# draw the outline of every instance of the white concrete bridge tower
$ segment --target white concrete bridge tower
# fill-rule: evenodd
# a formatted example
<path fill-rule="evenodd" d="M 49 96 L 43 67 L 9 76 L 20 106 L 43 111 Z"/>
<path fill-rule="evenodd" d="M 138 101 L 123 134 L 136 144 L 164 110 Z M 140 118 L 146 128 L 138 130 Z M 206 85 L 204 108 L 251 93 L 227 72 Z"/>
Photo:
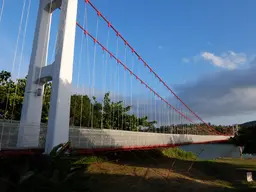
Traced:
<path fill-rule="evenodd" d="M 69 124 L 70 102 L 72 87 L 73 59 L 74 53 L 77 8 L 78 4 L 78 0 L 40 0 L 40 2 L 37 19 L 31 56 L 23 105 L 19 130 L 17 147 L 39 147 L 39 137 L 41 117 L 43 97 L 43 86 L 47 81 L 52 81 L 52 87 L 48 125 L 45 149 L 47 153 L 56 145 L 63 142 L 67 142 L 69 137 Z M 55 60 L 52 64 L 46 65 L 48 54 L 48 49 L 50 33 L 51 19 L 53 11 L 61 7 L 61 9 L 58 32 Z"/>

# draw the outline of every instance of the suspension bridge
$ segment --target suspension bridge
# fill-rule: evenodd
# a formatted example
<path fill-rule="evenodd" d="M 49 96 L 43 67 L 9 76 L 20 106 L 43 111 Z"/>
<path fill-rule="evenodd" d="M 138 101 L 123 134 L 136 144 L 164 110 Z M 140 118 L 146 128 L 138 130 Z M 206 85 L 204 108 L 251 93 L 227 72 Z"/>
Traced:
<path fill-rule="evenodd" d="M 5 67 L 1 73 L 1 104 L 0 149 L 2 154 L 12 153 L 21 154 L 39 152 L 48 152 L 56 145 L 70 141 L 74 147 L 85 153 L 92 151 L 109 151 L 146 149 L 177 146 L 189 144 L 211 143 L 226 142 L 233 133 L 233 129 L 228 132 L 220 132 L 207 123 L 185 103 L 146 60 L 127 39 L 131 39 L 128 34 L 125 38 L 115 25 L 94 5 L 92 0 L 43 0 L 37 1 L 23 0 L 20 12 L 19 22 L 10 22 L 9 26 L 17 23 L 16 42 L 11 60 L 12 62 L 9 72 Z M 0 26 L 9 19 L 4 14 L 12 9 L 10 2 L 2 0 L 0 12 Z M 31 47 L 30 63 L 27 70 L 24 61 L 25 47 Z M 31 38 L 28 34 L 29 30 L 34 32 L 34 39 L 31 45 L 26 44 Z M 36 14 L 34 7 L 38 9 Z"/>

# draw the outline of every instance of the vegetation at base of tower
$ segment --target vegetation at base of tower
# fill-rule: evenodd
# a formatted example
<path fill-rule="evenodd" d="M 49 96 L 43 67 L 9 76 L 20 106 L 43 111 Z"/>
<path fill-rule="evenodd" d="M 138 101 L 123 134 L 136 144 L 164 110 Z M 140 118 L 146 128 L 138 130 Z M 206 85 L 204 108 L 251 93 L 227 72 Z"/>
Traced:
<path fill-rule="evenodd" d="M 84 173 L 89 164 L 85 163 L 85 161 L 79 161 L 76 153 L 71 147 L 71 142 L 66 142 L 68 143 L 60 144 L 53 148 L 49 155 L 45 154 L 40 155 L 36 156 L 31 156 L 9 157 L 5 157 L 0 160 L 1 169 L 0 178 L 0 185 L 1 191 L 6 192 L 13 191 L 11 192 L 20 191 L 36 191 L 34 192 L 43 191 L 54 191 L 52 192 L 61 191 L 76 191 L 76 188 L 74 178 L 79 175 Z"/>
<path fill-rule="evenodd" d="M 70 125 L 75 126 L 111 129 L 116 129 L 138 131 L 156 132 L 163 133 L 172 133 L 183 134 L 187 133 L 208 134 L 208 132 L 200 128 L 194 124 L 184 124 L 155 127 L 156 121 L 149 121 L 147 116 L 140 118 L 133 114 L 129 113 L 132 107 L 133 106 L 125 106 L 123 101 L 113 102 L 110 98 L 110 94 L 109 92 L 105 94 L 102 102 L 97 101 L 97 100 L 94 96 L 91 100 L 87 95 L 71 95 L 70 120 Z M 15 80 L 11 79 L 11 73 L 7 71 L 0 71 L 0 112 L 1 118 L 15 120 L 19 120 L 21 116 L 21 110 L 25 92 L 26 78 Z M 51 86 L 51 82 L 49 82 L 44 85 L 44 89 L 42 113 L 41 119 L 42 123 L 47 123 L 50 104 Z M 217 131 L 225 134 L 233 132 L 233 126 L 210 125 Z M 147 127 L 147 129 L 140 129 L 140 127 Z M 199 125 L 202 127 L 205 125 L 201 124 Z"/>
<path fill-rule="evenodd" d="M 231 137 L 231 143 L 232 141 L 235 145 L 243 147 L 243 153 L 252 154 L 256 154 L 256 123 L 254 122 L 250 123 L 249 121 L 248 123 L 242 124 L 240 128 L 236 134 L 232 139 Z"/>

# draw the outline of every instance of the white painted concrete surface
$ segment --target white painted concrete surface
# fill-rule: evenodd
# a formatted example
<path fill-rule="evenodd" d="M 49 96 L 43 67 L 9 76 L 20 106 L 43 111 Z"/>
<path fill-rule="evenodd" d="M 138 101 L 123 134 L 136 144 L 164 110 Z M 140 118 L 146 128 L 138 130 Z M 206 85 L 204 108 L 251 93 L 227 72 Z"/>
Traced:
<path fill-rule="evenodd" d="M 60 143 L 68 142 L 69 136 L 69 128 L 70 106 L 70 102 L 72 90 L 72 78 L 73 68 L 74 48 L 75 40 L 76 20 L 77 12 L 78 0 L 62 0 L 60 19 L 57 44 L 56 51 L 56 55 L 54 65 L 52 80 L 52 88 L 49 115 L 48 128 L 45 147 L 46 153 L 50 152 L 52 148 Z"/>
<path fill-rule="evenodd" d="M 170 134 L 153 133 L 137 132 L 116 130 L 106 129 L 93 129 L 87 128 L 69 127 L 69 139 L 74 147 L 83 148 L 95 148 L 118 147 L 128 147 L 147 146 L 164 145 L 173 144 L 192 143 L 205 142 L 225 140 L 229 139 L 229 136 L 192 135 Z M 6 148 L 10 147 L 12 148 L 16 146 L 19 124 L 19 122 L 10 123 L 6 122 L 0 122 L 0 141 L 2 148 Z M 45 124 L 41 124 L 40 136 L 41 140 L 40 144 L 35 147 L 44 147 L 47 125 Z M 194 152 L 197 153 L 197 151 Z"/>
<path fill-rule="evenodd" d="M 55 60 L 53 64 L 46 66 L 50 31 L 51 19 L 52 15 L 51 10 L 53 4 L 49 4 L 52 0 L 40 0 L 37 19 L 32 52 L 28 75 L 20 124 L 18 138 L 17 147 L 37 147 L 39 144 L 39 138 L 43 92 L 43 84 L 52 79 L 52 87 L 47 136 L 45 150 L 49 153 L 53 147 L 60 143 L 67 142 L 69 138 L 69 124 L 70 102 L 72 90 L 72 82 L 73 64 L 75 39 L 76 21 L 78 0 L 59 0 L 54 3 L 54 9 L 61 5 L 61 9 L 59 25 L 58 36 Z M 38 95 L 38 89 L 40 94 Z"/>
<path fill-rule="evenodd" d="M 80 129 L 77 127 L 69 127 L 69 138 L 72 142 L 73 146 L 80 148 L 94 148 L 119 147 L 128 146 L 132 147 L 169 144 L 175 144 L 194 141 L 195 142 L 215 141 L 217 140 L 228 139 L 228 137 L 218 136 L 183 135 L 151 133 L 134 132 L 114 130 L 86 129 L 87 128 Z M 183 150 L 190 151 L 198 155 L 200 159 L 214 159 L 220 157 L 233 157 L 238 158 L 240 155 L 239 148 L 233 145 L 227 144 L 194 144 L 188 145 L 180 146 Z M 8 123 L 8 122 L 0 122 L 0 148 L 15 148 L 17 143 L 17 139 L 19 126 L 19 122 Z M 41 147 L 41 148 L 45 146 L 45 140 L 47 125 L 45 124 L 41 124 L 40 135 L 40 141 L 41 141 L 37 147 Z M 243 155 L 244 158 L 256 158 L 255 156 Z"/>
<path fill-rule="evenodd" d="M 140 132 L 127 131 L 104 129 L 86 129 L 70 128 L 70 140 L 73 146 L 80 148 L 97 148 L 120 147 L 137 147 L 163 145 L 167 145 L 172 144 L 176 145 L 184 143 L 194 143 L 209 142 L 227 140 L 229 139 L 229 136 L 221 136 L 199 135 L 193 135 L 171 134 L 150 133 Z"/>
<path fill-rule="evenodd" d="M 42 106 L 43 92 L 43 85 L 36 82 L 39 77 L 39 73 L 40 69 L 46 65 L 47 59 L 49 39 L 50 32 L 51 18 L 51 14 L 44 9 L 49 2 L 49 0 L 41 0 L 40 3 L 38 12 L 37 21 L 34 38 L 28 74 L 22 110 L 21 120 L 20 124 L 19 131 L 17 146 L 20 147 L 34 147 L 38 146 L 41 117 Z M 38 89 L 42 90 L 40 97 L 36 94 Z"/>

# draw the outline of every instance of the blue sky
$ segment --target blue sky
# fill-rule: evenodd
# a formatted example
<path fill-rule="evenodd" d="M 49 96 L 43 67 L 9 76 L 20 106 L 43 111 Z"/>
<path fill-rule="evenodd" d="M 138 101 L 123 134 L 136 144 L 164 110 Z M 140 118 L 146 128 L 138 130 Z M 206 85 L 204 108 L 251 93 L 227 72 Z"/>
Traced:
<path fill-rule="evenodd" d="M 245 83 L 239 90 L 234 86 L 240 82 L 232 80 L 225 84 L 225 76 L 219 74 L 226 74 L 232 79 L 240 80 L 245 72 L 249 72 L 256 53 L 256 26 L 255 22 L 256 14 L 254 10 L 256 4 L 255 0 L 220 0 L 210 1 L 198 0 L 194 1 L 184 0 L 171 0 L 165 1 L 143 0 L 138 1 L 134 0 L 125 1 L 105 0 L 91 0 L 135 49 L 158 74 L 201 116 L 210 121 L 227 124 L 252 120 L 256 107 L 251 109 L 240 107 L 232 108 L 232 113 L 219 109 L 213 109 L 214 106 L 233 106 L 230 100 L 234 103 L 240 102 L 243 94 L 255 94 L 254 83 L 248 93 L 248 87 Z M 125 97 L 128 103 L 131 97 L 143 98 L 138 102 L 141 103 L 147 99 L 147 104 L 152 102 L 153 96 L 149 95 L 149 91 L 133 79 L 120 67 L 116 63 L 105 56 L 97 46 L 94 63 L 94 45 L 90 39 L 87 48 L 86 39 L 81 35 L 81 30 L 77 28 L 76 34 L 73 81 L 74 87 L 78 87 L 78 90 L 86 90 L 92 94 L 99 95 L 108 90 L 115 93 L 118 98 Z M 11 71 L 23 4 L 24 0 L 5 1 L 5 5 L 0 23 L 0 68 Z M 137 59 L 133 57 L 128 48 L 125 56 L 125 45 L 117 39 L 113 31 L 108 32 L 106 24 L 99 18 L 97 32 L 99 40 L 106 46 L 109 41 L 109 49 L 123 61 L 146 81 L 153 88 L 174 105 L 180 107 L 167 90 L 149 73 Z M 14 67 L 14 78 L 18 75 L 19 58 L 22 54 L 20 75 L 25 76 L 31 51 L 38 4 L 39 0 L 32 0 L 24 49 L 21 55 L 21 50 L 26 14 L 25 12 L 17 55 Z M 53 62 L 59 10 L 53 16 L 48 63 Z M 88 22 L 87 26 L 90 33 L 96 37 L 97 14 L 88 6 L 86 17 Z M 83 0 L 79 0 L 79 6 L 77 19 L 82 26 L 84 22 L 85 10 Z M 196 94 L 191 87 L 198 92 L 210 92 L 203 98 Z M 214 92 L 217 96 L 213 102 L 200 102 L 206 100 L 210 100 Z M 220 87 L 231 92 L 217 94 Z M 250 103 L 256 102 L 255 97 L 250 97 Z M 203 82 L 210 82 L 204 86 L 199 83 Z M 27 12 L 28 0 L 27 0 L 25 6 Z M 82 57 L 79 56 L 82 45 Z M 248 106 L 243 101 L 241 106 Z M 221 100 L 222 104 L 215 104 Z M 95 87 L 94 92 L 90 87 Z M 222 79 L 216 78 L 221 75 Z M 211 108 L 215 113 L 211 113 Z M 116 46 L 118 41 L 118 50 Z M 95 72 L 92 71 L 95 66 Z M 246 73 L 243 77 L 247 77 Z"/>

